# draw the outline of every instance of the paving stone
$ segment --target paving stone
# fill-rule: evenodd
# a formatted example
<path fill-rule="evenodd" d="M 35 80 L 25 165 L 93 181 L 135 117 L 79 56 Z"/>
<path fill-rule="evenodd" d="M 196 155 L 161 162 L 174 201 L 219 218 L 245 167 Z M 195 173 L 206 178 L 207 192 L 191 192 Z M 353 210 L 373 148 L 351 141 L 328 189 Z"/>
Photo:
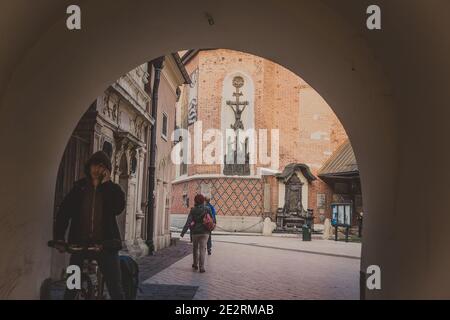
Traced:
<path fill-rule="evenodd" d="M 226 238 L 233 241 L 221 242 L 223 238 L 215 237 L 213 255 L 207 257 L 205 274 L 191 271 L 192 255 L 187 256 L 146 280 L 144 284 L 167 285 L 178 285 L 198 287 L 193 299 L 230 299 L 234 300 L 249 299 L 359 299 L 359 258 L 360 246 L 353 243 L 336 243 L 332 241 L 319 240 L 308 243 L 303 243 L 295 238 L 285 238 L 275 239 L 267 237 L 254 236 L 256 237 L 244 237 Z"/>
<path fill-rule="evenodd" d="M 192 300 L 194 297 L 198 288 L 197 286 L 170 285 L 159 284 L 142 284 L 140 287 L 140 291 L 138 295 L 138 300 Z"/>
<path fill-rule="evenodd" d="M 175 245 L 157 252 L 153 255 L 138 259 L 140 271 L 140 290 L 138 294 L 138 300 L 155 300 L 226 299 L 234 300 L 251 299 L 359 299 L 359 269 L 361 248 L 360 244 L 318 240 L 310 242 L 302 242 L 296 237 L 277 237 L 216 235 L 213 239 L 213 254 L 206 259 L 206 273 L 202 274 L 192 271 L 192 245 L 184 240 Z M 51 298 L 58 300 L 62 298 L 64 283 L 58 282 L 53 285 Z"/>
<path fill-rule="evenodd" d="M 179 260 L 192 253 L 192 246 L 190 243 L 183 241 L 178 241 L 176 245 L 171 246 L 158 251 L 151 255 L 139 258 L 137 261 L 139 265 L 140 276 L 140 280 L 142 281 L 152 276 L 168 267 Z"/>

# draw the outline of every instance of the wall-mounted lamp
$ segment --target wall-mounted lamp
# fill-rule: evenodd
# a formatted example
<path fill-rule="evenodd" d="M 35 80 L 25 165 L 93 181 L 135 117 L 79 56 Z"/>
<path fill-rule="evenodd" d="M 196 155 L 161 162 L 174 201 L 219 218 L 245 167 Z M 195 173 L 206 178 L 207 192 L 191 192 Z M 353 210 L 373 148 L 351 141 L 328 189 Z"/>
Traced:
<path fill-rule="evenodd" d="M 211 26 L 215 24 L 215 22 L 211 14 L 207 13 L 205 13 L 205 17 L 207 20 L 209 25 Z"/>

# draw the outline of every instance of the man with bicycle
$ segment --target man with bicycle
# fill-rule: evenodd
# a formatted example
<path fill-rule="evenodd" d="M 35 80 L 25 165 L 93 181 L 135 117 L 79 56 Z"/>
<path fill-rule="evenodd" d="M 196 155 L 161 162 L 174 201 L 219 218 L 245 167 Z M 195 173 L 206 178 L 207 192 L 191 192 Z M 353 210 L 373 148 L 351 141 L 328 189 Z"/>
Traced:
<path fill-rule="evenodd" d="M 85 178 L 78 181 L 64 199 L 55 218 L 54 235 L 55 247 L 61 252 L 65 252 L 65 235 L 69 224 L 68 244 L 83 246 L 95 246 L 99 248 L 98 252 L 88 252 L 72 253 L 70 260 L 70 265 L 78 265 L 82 270 L 84 259 L 92 259 L 96 260 L 105 281 L 111 299 L 120 300 L 124 299 L 124 295 L 121 281 L 120 264 L 118 252 L 122 247 L 122 242 L 116 218 L 124 210 L 126 202 L 124 193 L 119 185 L 111 181 L 111 161 L 106 153 L 100 151 L 93 154 L 85 166 Z M 64 299 L 74 299 L 77 294 L 76 290 L 66 289 Z"/>

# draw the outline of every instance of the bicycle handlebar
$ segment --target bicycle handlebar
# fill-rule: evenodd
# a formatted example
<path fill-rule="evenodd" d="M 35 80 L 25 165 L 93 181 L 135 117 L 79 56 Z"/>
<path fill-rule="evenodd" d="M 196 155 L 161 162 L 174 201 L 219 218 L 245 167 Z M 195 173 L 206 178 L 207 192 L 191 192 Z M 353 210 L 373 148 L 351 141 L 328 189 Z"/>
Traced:
<path fill-rule="evenodd" d="M 99 244 L 86 245 L 86 246 L 75 244 L 70 244 L 65 242 L 61 242 L 52 240 L 48 242 L 48 246 L 52 248 L 56 248 L 58 246 L 56 245 L 61 245 L 65 250 L 65 251 L 69 253 L 90 252 L 99 252 L 103 250 L 103 245 Z"/>

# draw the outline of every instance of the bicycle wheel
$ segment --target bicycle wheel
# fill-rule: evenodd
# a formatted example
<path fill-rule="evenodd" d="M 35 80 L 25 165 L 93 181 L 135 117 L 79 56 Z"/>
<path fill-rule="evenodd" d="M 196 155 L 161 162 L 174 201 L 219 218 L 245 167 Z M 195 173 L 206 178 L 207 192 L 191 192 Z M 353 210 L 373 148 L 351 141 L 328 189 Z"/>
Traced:
<path fill-rule="evenodd" d="M 99 272 L 97 272 L 96 276 L 97 282 L 96 280 L 96 285 L 94 290 L 95 292 L 95 299 L 98 300 L 105 300 L 107 299 L 107 295 L 105 292 L 105 285 L 103 275 Z"/>
<path fill-rule="evenodd" d="M 84 274 L 82 274 L 81 279 L 81 289 L 77 290 L 76 297 L 75 295 L 75 300 L 93 300 L 95 297 L 94 287 L 92 281 L 88 275 Z"/>

